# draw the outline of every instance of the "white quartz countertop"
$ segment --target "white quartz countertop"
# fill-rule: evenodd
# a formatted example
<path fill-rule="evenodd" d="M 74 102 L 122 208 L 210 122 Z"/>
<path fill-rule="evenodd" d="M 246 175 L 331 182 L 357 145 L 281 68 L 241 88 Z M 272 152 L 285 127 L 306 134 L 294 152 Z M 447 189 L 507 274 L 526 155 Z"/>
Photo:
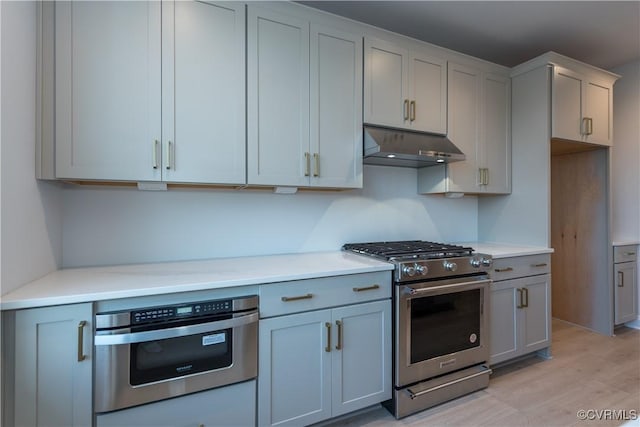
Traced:
<path fill-rule="evenodd" d="M 20 309 L 123 298 L 213 289 L 361 273 L 392 270 L 391 264 L 366 257 L 341 251 L 214 259 L 206 260 L 66 269 L 58 270 L 25 285 L 0 297 L 0 309 L 5 310 Z"/>
<path fill-rule="evenodd" d="M 464 242 L 456 244 L 473 247 L 476 252 L 488 254 L 495 258 L 503 258 L 550 253 L 554 252 L 553 248 L 534 246 L 518 245 L 493 242 Z"/>

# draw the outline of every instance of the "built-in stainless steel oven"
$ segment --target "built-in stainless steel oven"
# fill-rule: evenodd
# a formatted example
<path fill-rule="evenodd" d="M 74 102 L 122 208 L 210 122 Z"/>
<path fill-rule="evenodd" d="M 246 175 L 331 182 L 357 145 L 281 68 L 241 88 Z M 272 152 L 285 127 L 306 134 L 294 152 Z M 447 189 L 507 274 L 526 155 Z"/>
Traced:
<path fill-rule="evenodd" d="M 95 412 L 100 413 L 112 411 L 248 380 L 257 377 L 258 297 L 254 295 L 229 299 L 203 301 L 192 303 L 150 307 L 118 312 L 98 313 L 96 317 L 95 350 Z"/>
<path fill-rule="evenodd" d="M 396 417 L 400 418 L 488 386 L 490 371 L 488 364 L 490 355 L 489 344 L 489 304 L 490 280 L 487 273 L 493 261 L 489 255 L 475 253 L 471 247 L 420 241 L 396 241 L 367 243 L 345 244 L 342 249 L 386 260 L 395 265 L 393 303 L 394 320 L 393 347 L 393 399 L 384 404 Z"/>

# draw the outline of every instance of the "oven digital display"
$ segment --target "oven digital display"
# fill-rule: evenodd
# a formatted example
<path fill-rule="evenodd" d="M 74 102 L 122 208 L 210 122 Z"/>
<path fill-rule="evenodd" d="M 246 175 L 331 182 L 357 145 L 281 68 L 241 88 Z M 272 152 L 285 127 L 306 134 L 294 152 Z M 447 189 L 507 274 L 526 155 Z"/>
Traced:
<path fill-rule="evenodd" d="M 179 315 L 191 314 L 193 310 L 193 307 L 191 306 L 187 306 L 185 307 L 177 307 L 176 310 L 176 314 Z"/>

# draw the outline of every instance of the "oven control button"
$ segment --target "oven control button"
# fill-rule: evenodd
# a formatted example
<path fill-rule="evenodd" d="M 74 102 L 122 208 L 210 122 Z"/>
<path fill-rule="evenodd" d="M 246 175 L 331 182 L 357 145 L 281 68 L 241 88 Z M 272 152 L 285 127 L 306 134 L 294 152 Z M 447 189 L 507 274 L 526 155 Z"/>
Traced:
<path fill-rule="evenodd" d="M 428 271 L 428 267 L 423 265 L 422 265 L 416 263 L 414 268 L 415 268 L 416 273 L 417 273 L 423 276 L 427 275 Z"/>
<path fill-rule="evenodd" d="M 415 275 L 416 271 L 416 270 L 414 266 L 404 265 L 402 269 L 402 273 L 411 277 Z"/>
<path fill-rule="evenodd" d="M 444 261 L 444 268 L 446 271 L 455 272 L 457 269 L 457 264 L 454 262 L 448 261 Z"/>
<path fill-rule="evenodd" d="M 482 258 L 482 265 L 486 267 L 490 267 L 492 264 L 492 259 L 490 258 Z"/>
<path fill-rule="evenodd" d="M 478 268 L 482 265 L 482 261 L 480 259 L 474 258 L 475 259 L 471 259 L 470 263 L 472 267 L 477 268 Z"/>

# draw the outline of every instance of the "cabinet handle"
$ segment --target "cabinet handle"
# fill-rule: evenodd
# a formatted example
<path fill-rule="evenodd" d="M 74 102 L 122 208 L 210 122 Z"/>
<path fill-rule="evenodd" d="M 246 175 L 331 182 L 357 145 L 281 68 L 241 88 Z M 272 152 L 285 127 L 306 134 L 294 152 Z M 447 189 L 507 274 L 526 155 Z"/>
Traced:
<path fill-rule="evenodd" d="M 317 178 L 320 174 L 320 160 L 318 152 L 313 154 L 314 160 L 314 172 L 313 176 Z"/>
<path fill-rule="evenodd" d="M 496 267 L 495 272 L 509 272 L 515 270 L 511 267 L 507 267 L 505 268 L 497 268 Z"/>
<path fill-rule="evenodd" d="M 483 184 L 485 185 L 489 185 L 489 170 L 490 169 L 486 168 L 483 170 L 485 171 L 484 176 Z"/>
<path fill-rule="evenodd" d="M 540 263 L 536 264 L 532 264 L 531 267 L 546 267 L 547 265 L 547 263 Z"/>
<path fill-rule="evenodd" d="M 517 308 L 522 308 L 524 307 L 523 302 L 523 293 L 522 289 L 518 288 L 516 290 L 518 294 L 518 299 L 519 301 L 516 307 Z"/>
<path fill-rule="evenodd" d="M 522 289 L 524 298 L 524 302 L 522 305 L 523 308 L 525 308 L 529 307 L 528 289 L 528 287 L 527 289 L 526 287 Z"/>
<path fill-rule="evenodd" d="M 405 121 L 409 119 L 409 100 L 407 99 L 404 100 L 403 109 L 403 116 Z"/>
<path fill-rule="evenodd" d="M 593 122 L 592 118 L 587 117 L 583 117 L 583 135 L 591 135 L 593 132 Z"/>
<path fill-rule="evenodd" d="M 310 153 L 306 152 L 304 153 L 305 157 L 305 164 L 306 164 L 305 168 L 305 172 L 304 176 L 308 177 L 310 174 Z"/>
<path fill-rule="evenodd" d="M 355 292 L 361 292 L 366 291 L 379 289 L 381 287 L 377 284 L 374 284 L 374 285 L 366 287 L 354 287 L 353 290 Z"/>
<path fill-rule="evenodd" d="M 284 302 L 298 301 L 299 300 L 309 299 L 313 298 L 313 294 L 309 293 L 307 294 L 298 296 L 290 297 L 285 296 L 281 297 L 281 300 Z"/>
<path fill-rule="evenodd" d="M 172 169 L 173 158 L 172 153 L 172 142 L 170 141 L 168 141 L 167 148 L 167 160 L 166 169 L 168 170 Z"/>
<path fill-rule="evenodd" d="M 325 326 L 327 330 L 327 346 L 325 347 L 325 351 L 327 352 L 331 352 L 331 323 L 327 322 L 326 321 Z"/>
<path fill-rule="evenodd" d="M 158 140 L 154 140 L 153 149 L 153 169 L 158 169 L 158 158 L 157 154 L 159 142 Z"/>
<path fill-rule="evenodd" d="M 624 272 L 622 271 L 618 271 L 618 287 L 624 287 Z"/>
<path fill-rule="evenodd" d="M 83 320 L 79 322 L 77 330 L 77 362 L 81 362 L 86 359 L 86 357 L 83 352 L 84 344 L 83 345 L 84 328 L 87 323 L 87 322 Z"/>
<path fill-rule="evenodd" d="M 343 334 L 343 323 L 339 320 L 337 320 L 336 323 L 338 330 L 338 336 L 337 341 L 336 350 L 341 350 L 342 348 Z"/>
<path fill-rule="evenodd" d="M 632 256 L 636 255 L 636 252 L 626 252 L 625 255 L 628 256 Z"/>
<path fill-rule="evenodd" d="M 484 169 L 483 168 L 479 168 L 478 171 L 479 175 L 478 176 L 478 181 L 479 185 L 482 185 L 484 181 L 484 176 L 483 178 L 484 173 Z"/>
<path fill-rule="evenodd" d="M 414 100 L 413 99 L 410 103 L 410 120 L 411 122 L 415 121 L 416 115 L 416 101 Z"/>

